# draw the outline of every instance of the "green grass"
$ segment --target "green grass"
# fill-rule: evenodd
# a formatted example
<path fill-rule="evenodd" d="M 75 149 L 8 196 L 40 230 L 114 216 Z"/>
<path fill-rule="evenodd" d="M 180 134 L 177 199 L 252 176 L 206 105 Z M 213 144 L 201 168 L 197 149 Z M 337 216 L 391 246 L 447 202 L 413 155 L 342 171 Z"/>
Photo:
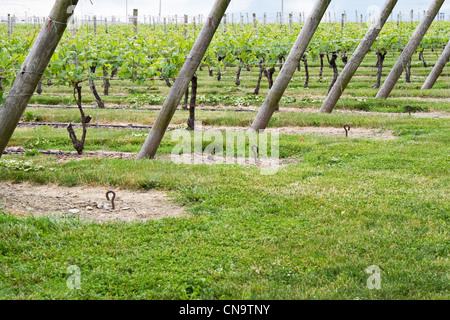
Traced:
<path fill-rule="evenodd" d="M 449 235 L 448 169 L 449 151 L 448 120 L 377 117 L 354 117 L 362 124 L 394 129 L 400 137 L 393 141 L 383 141 L 307 136 L 303 142 L 296 136 L 281 136 L 280 143 L 283 157 L 301 158 L 303 162 L 283 168 L 274 176 L 262 176 L 257 168 L 244 168 L 236 166 L 200 166 L 178 165 L 165 161 L 107 160 L 111 186 L 132 189 L 159 189 L 169 191 L 173 200 L 187 208 L 188 216 L 140 223 L 85 223 L 71 219 L 45 218 L 17 218 L 5 213 L 0 214 L 0 297 L 6 299 L 448 299 Z M 28 181 L 41 184 L 56 183 L 67 186 L 82 185 L 105 185 L 101 158 L 59 163 L 52 157 L 35 156 L 23 157 L 15 156 L 7 159 L 26 159 L 32 166 L 45 168 L 37 171 L 12 170 L 0 166 L 0 181 Z M 136 149 L 142 141 L 125 138 L 129 132 L 105 131 L 105 142 L 110 150 Z M 81 268 L 82 290 L 72 291 L 66 288 L 67 269 L 72 264 Z M 381 290 L 370 290 L 365 286 L 369 275 L 363 270 L 373 264 L 382 269 Z M 26 135 L 31 136 L 29 130 L 16 131 L 13 140 L 19 145 L 24 145 Z M 339 122 L 336 116 L 310 115 L 309 121 Z M 64 136 L 63 130 L 38 129 L 39 135 Z M 161 153 L 168 152 L 171 144 L 165 139 Z"/>
<path fill-rule="evenodd" d="M 397 139 L 388 141 L 310 136 L 281 135 L 280 140 L 280 158 L 299 160 L 271 176 L 263 176 L 258 169 L 227 165 L 211 166 L 178 165 L 164 160 L 106 160 L 111 187 L 132 190 L 166 190 L 173 201 L 185 207 L 187 216 L 137 223 L 88 223 L 69 218 L 20 218 L 0 211 L 0 299 L 449 299 L 449 178 L 449 119 L 421 119 L 405 116 L 293 113 L 275 113 L 268 127 L 305 126 L 341 128 L 347 122 L 353 127 L 392 131 Z M 59 163 L 56 158 L 36 154 L 39 149 L 74 150 L 66 129 L 36 128 L 17 128 L 9 144 L 29 149 L 25 156 L 3 156 L 0 162 L 0 181 L 70 186 L 106 186 L 102 159 L 96 158 Z M 415 98 L 450 98 L 447 66 L 433 90 L 419 90 L 431 68 L 423 68 L 415 56 L 413 60 L 412 83 L 406 85 L 402 78 L 387 101 L 374 99 L 377 90 L 371 88 L 375 81 L 374 54 L 366 58 L 336 108 L 377 112 L 406 113 L 405 105 L 409 103 L 415 111 L 450 111 L 450 104 L 439 101 L 421 101 Z M 241 88 L 235 86 L 235 68 L 229 67 L 220 82 L 199 71 L 199 103 L 205 105 L 261 105 L 263 99 L 250 99 L 257 79 L 258 68 L 243 72 Z M 280 106 L 319 109 L 331 80 L 331 71 L 326 64 L 323 79 L 318 78 L 318 61 L 310 61 L 311 74 L 310 89 L 303 89 L 304 70 L 297 72 Z M 139 86 L 132 81 L 112 81 L 111 95 L 103 98 L 106 103 L 130 106 L 142 103 L 159 105 L 170 90 L 160 81 Z M 139 152 L 148 131 L 116 130 L 101 129 L 105 151 Z M 257 112 L 197 111 L 195 116 L 205 125 L 247 127 Z M 100 123 L 152 124 L 158 112 L 131 108 L 124 110 L 98 110 Z M 23 119 L 41 122 L 80 122 L 79 111 L 29 107 Z M 44 94 L 33 96 L 30 103 L 74 105 L 70 87 L 43 85 Z M 365 284 L 369 276 L 364 270 L 371 265 L 380 266 L 382 273 L 381 290 L 369 290 Z M 77 265 L 81 270 L 81 290 L 70 291 L 67 287 L 67 267 Z M 97 129 L 89 128 L 85 150 L 101 150 Z M 166 134 L 157 155 L 168 155 L 176 143 Z M 172 124 L 185 126 L 188 115 L 187 111 L 176 111 Z M 398 57 L 389 53 L 384 71 L 383 80 Z M 88 86 L 83 87 L 83 104 L 93 103 Z M 263 79 L 260 98 L 268 93 L 267 81 Z M 425 54 L 430 66 L 438 59 L 435 55 Z M 18 165 L 9 168 L 5 162 L 17 159 Z M 152 101 L 145 101 L 144 94 L 151 94 Z M 86 109 L 87 114 L 95 115 L 93 110 Z"/>
<path fill-rule="evenodd" d="M 383 130 L 391 130 L 396 136 L 405 137 L 429 133 L 441 134 L 444 139 L 449 129 L 449 123 L 447 119 L 424 119 L 410 117 L 406 115 L 402 117 L 394 117 L 383 115 L 331 114 L 297 113 L 276 113 L 268 125 L 273 128 L 298 126 L 303 127 L 309 126 L 316 127 L 331 127 L 342 128 L 345 123 L 349 123 L 352 128 L 369 128 Z M 39 127 L 37 128 L 18 128 L 10 141 L 10 146 L 20 146 L 30 149 L 47 149 L 74 150 L 66 129 L 55 129 L 48 127 Z M 149 131 L 101 129 L 102 139 L 105 150 L 128 152 L 139 152 Z M 224 111 L 220 112 L 203 111 L 199 110 L 197 115 L 204 125 L 219 126 L 237 126 L 248 127 L 249 119 L 253 119 L 256 113 L 240 113 Z M 128 123 L 139 122 L 150 125 L 158 113 L 154 111 L 109 110 L 100 110 L 99 118 L 106 119 L 106 123 L 113 120 Z M 78 121 L 77 110 L 49 111 L 38 110 L 34 113 L 47 121 Z M 86 142 L 86 150 L 101 150 L 101 145 L 97 129 L 93 127 L 88 130 Z M 172 142 L 169 133 L 163 140 L 158 153 L 170 153 L 176 142 Z M 186 111 L 178 111 L 171 123 L 184 127 L 188 115 Z M 76 134 L 81 135 L 81 129 L 76 129 Z M 311 137 L 315 140 L 320 138 Z M 289 146 L 284 146 L 283 150 Z"/>

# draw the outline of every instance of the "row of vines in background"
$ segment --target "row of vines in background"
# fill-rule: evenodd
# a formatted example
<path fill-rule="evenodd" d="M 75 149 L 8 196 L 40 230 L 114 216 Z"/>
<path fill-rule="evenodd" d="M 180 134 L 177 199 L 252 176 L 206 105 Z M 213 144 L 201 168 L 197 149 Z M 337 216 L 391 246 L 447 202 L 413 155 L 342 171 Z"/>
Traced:
<path fill-rule="evenodd" d="M 103 82 L 103 94 L 108 95 L 111 78 L 128 79 L 140 84 L 150 81 L 163 80 L 170 87 L 173 83 L 200 30 L 190 29 L 186 38 L 183 27 L 170 26 L 164 31 L 161 26 L 153 27 L 145 25 L 139 27 L 139 35 L 135 34 L 132 26 L 122 25 L 110 26 L 106 29 L 98 25 L 95 36 L 91 27 L 84 25 L 79 28 L 75 34 L 67 32 L 52 58 L 49 66 L 43 76 L 43 81 L 55 84 L 71 86 L 76 94 L 81 82 L 88 82 L 99 106 L 104 106 L 94 84 L 99 81 Z M 240 76 L 243 69 L 259 68 L 259 78 L 254 93 L 258 94 L 262 79 L 266 78 L 270 88 L 273 83 L 273 77 L 276 70 L 281 68 L 301 28 L 298 24 L 290 33 L 288 26 L 270 24 L 259 27 L 257 32 L 251 25 L 227 27 L 227 32 L 217 32 L 199 68 L 209 70 L 209 74 L 221 81 L 221 72 L 228 67 L 236 67 L 236 86 L 241 84 Z M 320 78 L 325 65 L 333 69 L 333 77 L 332 86 L 338 75 L 338 59 L 344 65 L 367 31 L 368 24 L 362 28 L 356 23 L 348 23 L 342 30 L 340 24 L 325 23 L 320 25 L 302 60 L 306 74 L 305 88 L 309 83 L 308 60 L 320 61 Z M 5 26 L 0 26 L 0 100 L 5 91 L 11 84 L 39 31 L 31 25 L 18 25 L 12 37 L 6 37 L 7 31 Z M 397 54 L 403 49 L 416 27 L 406 22 L 400 24 L 389 22 L 385 26 L 377 40 L 372 47 L 372 52 L 377 58 L 377 79 L 373 86 L 378 89 L 381 79 L 381 73 L 385 56 L 390 53 Z M 433 51 L 438 55 L 449 39 L 450 22 L 434 23 L 422 41 L 418 51 L 420 59 L 427 68 L 424 52 Z M 407 69 L 407 79 L 411 72 L 410 63 Z M 36 91 L 42 92 L 41 84 Z"/>

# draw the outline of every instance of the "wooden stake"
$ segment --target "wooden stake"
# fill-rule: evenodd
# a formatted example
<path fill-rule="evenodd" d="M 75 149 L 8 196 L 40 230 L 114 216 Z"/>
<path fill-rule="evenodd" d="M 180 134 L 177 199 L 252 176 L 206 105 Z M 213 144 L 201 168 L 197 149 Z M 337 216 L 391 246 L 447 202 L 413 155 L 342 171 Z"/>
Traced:
<path fill-rule="evenodd" d="M 194 75 L 213 37 L 217 30 L 221 20 L 231 0 L 216 0 L 215 4 L 208 17 L 199 35 L 180 72 L 166 99 L 160 112 L 137 158 L 152 158 L 154 157 L 164 135 L 181 99 Z"/>
<path fill-rule="evenodd" d="M 79 0 L 56 0 L 50 14 L 43 27 L 36 39 L 15 80 L 9 92 L 3 105 L 0 109 L 0 157 L 1 157 L 12 135 L 38 84 L 67 26 L 68 19 L 72 16 L 74 9 Z"/>
<path fill-rule="evenodd" d="M 331 113 L 336 104 L 360 65 L 378 36 L 398 1 L 399 0 L 387 0 L 384 7 L 381 12 L 380 16 L 375 21 L 366 34 L 364 38 L 351 57 L 328 94 L 320 110 L 322 112 Z"/>
<path fill-rule="evenodd" d="M 281 98 L 293 76 L 298 66 L 300 61 L 308 46 L 321 20 L 331 1 L 332 0 L 317 0 L 315 5 L 312 11 L 300 33 L 289 55 L 286 60 L 284 65 L 272 87 L 269 92 L 252 125 L 252 129 L 258 132 L 266 127 L 277 107 Z"/>
<path fill-rule="evenodd" d="M 439 11 L 445 0 L 434 0 L 429 9 L 427 14 L 419 25 L 406 46 L 402 52 L 400 56 L 383 85 L 376 97 L 379 98 L 387 98 L 390 94 L 395 85 L 400 77 L 405 67 L 409 62 L 412 56 L 417 49 L 420 43 Z"/>

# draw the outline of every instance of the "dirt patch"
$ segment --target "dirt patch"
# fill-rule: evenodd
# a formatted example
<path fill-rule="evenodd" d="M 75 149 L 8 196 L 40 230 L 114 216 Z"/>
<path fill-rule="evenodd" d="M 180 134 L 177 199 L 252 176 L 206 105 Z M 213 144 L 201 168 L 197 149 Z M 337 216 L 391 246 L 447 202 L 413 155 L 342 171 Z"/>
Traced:
<path fill-rule="evenodd" d="M 278 169 L 280 169 L 292 164 L 297 164 L 302 162 L 302 158 L 286 158 L 280 159 L 265 157 L 255 157 L 251 151 L 249 157 L 228 157 L 224 155 L 210 155 L 197 153 L 176 155 L 159 155 L 155 157 L 156 160 L 171 161 L 177 164 L 204 165 L 217 165 L 221 164 L 230 165 L 238 165 L 244 167 L 254 167 L 262 169 L 270 169 L 263 171 L 271 174 L 270 172 L 276 173 Z"/>
<path fill-rule="evenodd" d="M 115 211 L 111 207 L 111 202 L 106 200 L 106 188 L 94 187 L 63 187 L 54 185 L 38 186 L 27 184 L 15 184 L 0 182 L 0 206 L 4 211 L 17 216 L 51 216 L 79 218 L 84 221 L 103 222 L 126 221 L 124 222 L 141 221 L 170 217 L 181 216 L 185 214 L 183 208 L 176 205 L 169 200 L 165 192 L 153 190 L 144 192 L 138 191 L 116 190 Z"/>
<path fill-rule="evenodd" d="M 372 112 L 352 110 L 348 111 L 336 110 L 332 112 L 339 114 L 362 115 L 377 116 L 383 115 L 381 116 L 401 117 L 426 118 L 433 118 L 437 119 L 444 118 L 450 118 L 450 113 L 444 112 L 417 112 L 410 115 L 407 113 L 400 113 L 378 112 Z M 318 112 L 317 110 L 315 111 L 310 110 L 305 112 L 311 113 Z"/>
<path fill-rule="evenodd" d="M 137 155 L 136 153 L 126 152 L 105 151 L 102 154 L 102 151 L 86 151 L 81 155 L 74 151 L 47 150 L 36 150 L 44 155 L 55 156 L 58 162 L 62 163 L 67 162 L 72 160 L 77 161 L 89 158 L 95 157 L 102 158 L 104 154 L 105 158 L 114 159 L 136 159 Z M 23 154 L 28 150 L 18 147 L 9 147 L 5 149 L 4 154 Z"/>
<path fill-rule="evenodd" d="M 259 157 L 255 158 L 252 152 L 250 157 L 232 157 L 191 153 L 193 154 L 184 154 L 177 156 L 172 156 L 171 154 L 157 155 L 154 160 L 169 161 L 179 164 L 192 164 L 215 165 L 221 164 L 238 165 L 245 167 L 272 168 L 282 168 L 287 166 L 287 165 L 300 163 L 302 159 L 296 158 L 274 159 L 275 158 Z M 86 152 L 82 155 L 80 155 L 75 152 L 64 152 L 56 150 L 39 150 L 45 155 L 54 156 L 57 158 L 57 162 L 62 163 L 70 161 L 78 161 L 90 158 L 102 158 L 103 156 L 101 151 L 94 151 Z M 116 159 L 137 159 L 138 154 L 135 153 L 104 151 L 105 158 Z M 21 148 L 14 147 L 10 147 L 5 150 L 4 154 L 24 154 L 26 150 Z"/>
<path fill-rule="evenodd" d="M 280 127 L 278 128 L 269 128 L 264 131 L 270 133 L 277 132 L 281 134 L 313 135 L 336 137 L 347 137 L 344 128 L 326 127 Z M 377 140 L 395 140 L 396 138 L 390 130 L 363 128 L 351 128 L 349 132 L 348 138 L 370 139 Z M 243 127 L 227 127 L 223 126 L 217 127 L 207 126 L 203 126 L 203 130 L 238 131 L 245 131 L 250 129 Z"/>

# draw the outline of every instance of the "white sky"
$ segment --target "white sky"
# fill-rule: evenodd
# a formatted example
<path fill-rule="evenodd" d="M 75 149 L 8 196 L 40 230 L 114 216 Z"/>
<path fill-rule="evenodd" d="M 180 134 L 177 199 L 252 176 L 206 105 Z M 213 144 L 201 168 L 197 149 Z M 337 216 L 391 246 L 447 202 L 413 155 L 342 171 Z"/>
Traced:
<path fill-rule="evenodd" d="M 124 19 L 126 15 L 126 4 L 128 1 L 128 13 L 131 14 L 134 8 L 139 9 L 139 15 L 150 15 L 157 16 L 159 11 L 159 0 L 80 0 L 75 13 L 80 16 L 89 15 L 122 17 Z M 9 13 L 19 16 L 25 16 L 25 12 L 28 16 L 47 16 L 55 0 L 0 0 L 0 16 L 5 16 Z M 162 0 L 162 16 L 172 16 L 176 14 L 180 16 L 187 14 L 191 16 L 201 14 L 205 15 L 208 14 L 215 0 Z M 232 0 L 228 9 L 228 13 L 257 13 L 260 17 L 265 11 L 270 19 L 274 19 L 277 11 L 281 11 L 281 0 Z M 360 13 L 367 13 L 369 6 L 382 6 L 385 1 L 381 0 L 376 1 L 370 0 L 366 1 L 356 0 L 332 0 L 329 10 L 335 11 L 339 14 L 346 10 L 350 20 L 354 19 L 356 9 Z M 427 9 L 431 3 L 431 0 L 399 0 L 394 13 L 403 12 L 408 18 L 411 8 L 417 13 Z M 304 12 L 308 13 L 314 5 L 315 0 L 284 0 L 284 7 L 285 17 L 290 12 Z M 450 15 L 450 0 L 447 0 L 444 4 L 441 11 L 446 13 L 446 20 Z M 237 21 L 238 15 L 234 15 Z"/>

